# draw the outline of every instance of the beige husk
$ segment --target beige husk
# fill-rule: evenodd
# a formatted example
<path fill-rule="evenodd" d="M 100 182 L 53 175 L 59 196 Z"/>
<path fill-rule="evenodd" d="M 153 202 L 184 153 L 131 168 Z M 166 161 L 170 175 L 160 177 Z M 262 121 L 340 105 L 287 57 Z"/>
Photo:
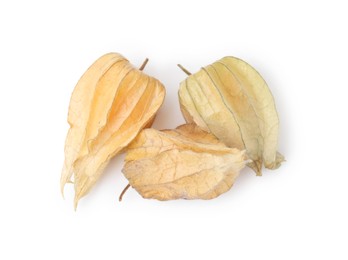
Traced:
<path fill-rule="evenodd" d="M 253 161 L 249 165 L 258 175 L 262 174 L 262 165 L 270 169 L 275 169 L 279 167 L 284 158 L 281 154 L 277 152 L 279 121 L 273 97 L 265 81 L 255 69 L 245 62 L 237 58 L 231 57 L 226 57 L 203 68 L 195 74 L 191 75 L 180 84 L 179 95 L 180 106 L 185 119 L 189 123 L 195 123 L 213 134 L 220 140 L 230 147 L 234 147 L 242 150 L 246 149 L 248 157 Z"/>
<path fill-rule="evenodd" d="M 151 198 L 160 200 L 185 199 L 212 199 L 229 190 L 242 169 L 248 161 L 244 152 L 237 149 L 228 147 L 220 141 L 213 135 L 204 131 L 194 124 L 181 125 L 178 129 L 160 131 L 153 129 L 144 129 L 130 145 L 127 152 L 126 159 L 126 163 L 122 171 L 132 187 L 145 198 Z"/>

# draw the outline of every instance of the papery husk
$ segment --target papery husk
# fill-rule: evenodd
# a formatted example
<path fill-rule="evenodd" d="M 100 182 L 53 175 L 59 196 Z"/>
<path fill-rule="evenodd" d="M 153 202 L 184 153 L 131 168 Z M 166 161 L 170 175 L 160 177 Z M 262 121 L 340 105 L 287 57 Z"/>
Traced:
<path fill-rule="evenodd" d="M 70 127 L 66 140 L 65 149 L 65 160 L 61 177 L 61 189 L 63 194 L 65 184 L 72 181 L 72 175 L 74 175 L 75 199 L 75 207 L 77 206 L 78 200 L 89 192 L 101 175 L 104 169 L 111 158 L 122 151 L 137 135 L 145 127 L 149 127 L 152 123 L 156 113 L 163 102 L 165 94 L 164 86 L 157 80 L 145 74 L 131 65 L 122 55 L 115 53 L 110 53 L 101 57 L 86 71 L 77 84 L 72 95 L 69 108 L 68 120 Z"/>
<path fill-rule="evenodd" d="M 160 131 L 153 129 L 144 129 L 130 145 L 128 149 L 125 161 L 126 162 L 122 171 L 132 187 L 143 197 L 161 200 L 186 199 L 212 199 L 229 190 L 232 186 L 240 171 L 245 165 L 249 161 L 245 155 L 245 151 L 241 151 L 235 148 L 229 148 L 213 135 L 204 131 L 199 127 L 193 124 L 181 125 L 178 129 Z"/>
<path fill-rule="evenodd" d="M 230 147 L 235 147 L 242 150 L 245 148 L 249 157 L 252 161 L 249 165 L 258 175 L 262 175 L 262 165 L 270 169 L 275 169 L 279 167 L 284 158 L 281 154 L 277 152 L 278 141 L 279 121 L 273 97 L 266 83 L 259 73 L 247 63 L 235 57 L 226 57 L 203 68 L 199 71 L 191 75 L 180 84 L 179 95 L 180 106 L 185 120 L 189 123 L 195 123 L 213 134 L 220 140 Z"/>

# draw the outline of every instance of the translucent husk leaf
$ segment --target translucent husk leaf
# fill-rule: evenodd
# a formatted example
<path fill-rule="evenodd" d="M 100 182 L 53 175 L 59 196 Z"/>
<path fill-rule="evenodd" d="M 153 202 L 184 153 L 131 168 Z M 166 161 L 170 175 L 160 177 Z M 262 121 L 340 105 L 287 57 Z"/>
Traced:
<path fill-rule="evenodd" d="M 148 76 L 131 65 L 127 60 L 117 53 L 111 53 L 101 57 L 87 70 L 76 86 L 71 99 L 69 110 L 69 123 L 71 127 L 66 140 L 65 153 L 65 160 L 61 180 L 62 193 L 65 184 L 71 180 L 72 173 L 74 175 L 75 197 L 75 208 L 79 199 L 88 193 L 99 178 L 108 162 L 111 158 L 122 151 L 136 136 L 143 128 L 151 125 L 157 111 L 164 100 L 165 90 L 162 84 L 157 80 Z"/>
<path fill-rule="evenodd" d="M 110 67 L 116 63 L 123 63 L 125 59 L 119 54 L 110 53 L 101 57 L 91 65 L 89 69 L 82 75 L 71 96 L 68 114 L 68 122 L 70 126 L 66 139 L 65 146 L 65 158 L 61 178 L 61 190 L 63 194 L 64 187 L 67 182 L 71 182 L 71 178 L 73 173 L 73 164 L 78 157 L 83 146 L 86 145 L 88 139 L 87 134 L 87 129 L 92 107 L 95 92 L 101 77 L 110 69 Z M 103 120 L 101 117 L 101 124 Z M 88 134 L 91 134 L 90 130 Z"/>
<path fill-rule="evenodd" d="M 184 81 L 180 85 L 179 96 L 180 106 L 185 119 L 189 124 L 193 122 L 212 133 L 230 147 L 235 147 L 241 149 L 246 149 L 248 155 L 252 162 L 248 165 L 260 176 L 263 163 L 266 168 L 273 169 L 278 168 L 284 159 L 281 154 L 277 152 L 279 120 L 272 95 L 265 81 L 255 69 L 245 62 L 237 58 L 231 57 L 226 57 L 203 68 L 195 74 L 191 75 Z"/>
<path fill-rule="evenodd" d="M 128 148 L 126 158 L 126 163 L 122 171 L 132 187 L 136 189 L 144 198 L 151 198 L 161 200 L 184 199 L 212 199 L 229 190 L 242 169 L 248 161 L 245 156 L 245 152 L 237 149 L 228 147 L 211 134 L 204 131 L 194 124 L 189 124 L 178 127 L 176 130 L 166 130 L 160 131 L 153 129 L 146 129 L 141 132 Z"/>

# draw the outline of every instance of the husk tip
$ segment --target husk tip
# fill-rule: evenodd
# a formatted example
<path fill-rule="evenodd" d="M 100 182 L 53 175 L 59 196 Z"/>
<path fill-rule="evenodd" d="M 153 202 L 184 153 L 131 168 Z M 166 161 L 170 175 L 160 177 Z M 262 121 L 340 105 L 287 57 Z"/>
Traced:
<path fill-rule="evenodd" d="M 80 199 L 76 196 L 75 195 L 74 204 L 74 208 L 75 212 L 76 212 L 79 200 Z"/>
<path fill-rule="evenodd" d="M 60 190 L 62 198 L 65 199 L 64 190 L 66 182 L 63 180 L 61 180 L 60 186 Z"/>

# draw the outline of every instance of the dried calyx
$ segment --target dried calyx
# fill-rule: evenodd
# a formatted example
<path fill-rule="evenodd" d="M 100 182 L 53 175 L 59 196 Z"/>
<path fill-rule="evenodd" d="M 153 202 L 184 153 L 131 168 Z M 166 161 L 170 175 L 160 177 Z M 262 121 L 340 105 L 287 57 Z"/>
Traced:
<path fill-rule="evenodd" d="M 279 167 L 284 158 L 281 154 L 277 152 L 279 121 L 273 97 L 266 83 L 259 73 L 247 63 L 235 57 L 226 57 L 205 67 L 196 73 L 192 74 L 184 70 L 189 76 L 180 84 L 179 95 L 180 106 L 185 119 L 189 123 L 195 123 L 207 131 L 212 133 L 220 140 L 230 147 L 234 147 L 242 150 L 245 149 L 252 162 L 248 164 L 258 175 L 262 175 L 262 165 L 270 169 L 275 169 Z"/>
<path fill-rule="evenodd" d="M 156 79 L 145 74 L 141 70 L 146 65 L 147 60 L 140 70 L 135 68 L 122 56 L 116 53 L 110 53 L 101 57 L 86 71 L 77 84 L 71 97 L 68 116 L 70 127 L 66 140 L 65 149 L 65 160 L 61 177 L 61 189 L 63 194 L 65 184 L 72 181 L 74 175 L 75 199 L 75 209 L 80 198 L 87 194 L 100 177 L 104 169 L 111 158 L 122 151 L 137 135 L 143 128 L 151 126 L 155 116 L 164 99 L 165 90 L 162 84 Z"/>
<path fill-rule="evenodd" d="M 164 130 L 160 131 L 153 129 L 144 129 L 130 145 L 125 160 L 126 162 L 122 171 L 132 187 L 145 198 L 151 198 L 159 200 L 186 199 L 212 199 L 229 190 L 238 176 L 240 171 L 248 161 L 244 151 L 228 147 L 211 134 L 204 131 L 199 127 L 193 124 L 179 126 L 179 127 L 173 130 Z"/>

